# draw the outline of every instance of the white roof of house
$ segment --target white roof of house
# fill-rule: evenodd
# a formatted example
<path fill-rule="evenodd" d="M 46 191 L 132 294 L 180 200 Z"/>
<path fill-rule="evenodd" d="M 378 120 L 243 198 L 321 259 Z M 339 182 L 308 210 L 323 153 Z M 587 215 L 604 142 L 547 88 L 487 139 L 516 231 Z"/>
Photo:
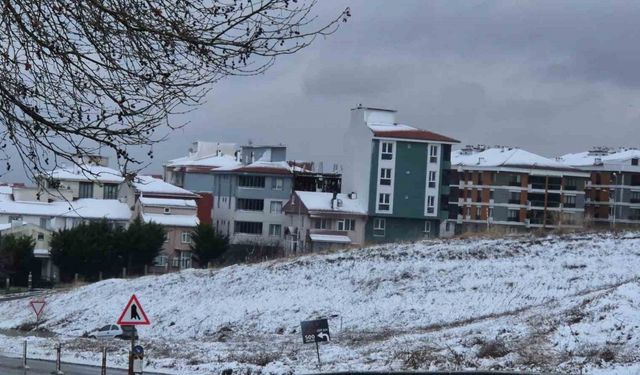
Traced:
<path fill-rule="evenodd" d="M 46 257 L 50 256 L 50 252 L 49 249 L 43 248 L 34 248 L 33 253 L 35 257 Z"/>
<path fill-rule="evenodd" d="M 11 229 L 12 225 L 13 224 L 10 223 L 6 224 L 0 224 L 0 231 L 5 231 L 3 230 Z"/>
<path fill-rule="evenodd" d="M 462 150 L 456 150 L 451 153 L 451 162 L 452 166 L 486 167 L 508 167 L 531 168 L 539 168 L 543 169 L 548 168 L 571 169 L 571 167 L 558 161 L 535 154 L 518 148 L 506 147 L 494 147 L 479 151 L 473 151 L 466 153 Z"/>
<path fill-rule="evenodd" d="M 351 199 L 345 194 L 337 194 L 337 199 L 342 200 L 342 205 L 340 208 L 336 203 L 332 209 L 331 204 L 333 193 L 318 192 L 296 191 L 296 194 L 309 211 L 321 211 L 345 213 L 367 214 L 365 203 L 358 199 Z"/>
<path fill-rule="evenodd" d="M 192 199 L 180 199 L 158 198 L 149 198 L 144 196 L 139 198 L 140 203 L 145 206 L 176 207 L 197 207 L 196 202 Z"/>
<path fill-rule="evenodd" d="M 338 235 L 318 234 L 311 234 L 309 235 L 312 241 L 317 242 L 340 243 L 351 243 L 351 239 L 347 236 L 343 235 Z"/>
<path fill-rule="evenodd" d="M 236 166 L 241 165 L 233 156 L 227 155 L 210 155 L 212 156 L 199 157 L 195 157 L 187 156 L 171 160 L 166 165 L 172 167 L 183 166 L 208 167 L 214 168 L 225 167 L 227 168 Z"/>
<path fill-rule="evenodd" d="M 129 220 L 131 216 L 131 211 L 127 204 L 115 200 L 93 199 L 81 199 L 71 202 L 59 201 L 50 203 L 29 201 L 12 201 L 4 202 L 0 207 L 0 214 L 17 214 L 30 216 L 74 217 L 98 219 L 104 218 L 111 220 Z"/>
<path fill-rule="evenodd" d="M 587 151 L 583 152 L 566 154 L 558 158 L 558 161 L 570 166 L 581 167 L 592 166 L 598 164 L 597 161 L 599 161 L 603 164 L 620 164 L 631 159 L 640 158 L 640 150 L 636 149 L 623 149 L 618 151 L 610 150 L 605 150 L 599 154 Z"/>
<path fill-rule="evenodd" d="M 66 167 L 62 167 L 43 173 L 47 176 L 59 180 L 86 181 L 97 181 L 111 183 L 120 183 L 124 181 L 122 174 L 118 171 L 111 168 L 95 165 L 86 164 L 81 167 L 76 166 Z"/>
<path fill-rule="evenodd" d="M 147 214 L 145 213 L 141 215 L 144 222 L 154 222 L 161 225 L 165 226 L 186 227 L 196 227 L 199 223 L 199 219 L 194 215 L 183 215 L 161 214 Z"/>
<path fill-rule="evenodd" d="M 150 176 L 139 175 L 135 177 L 133 184 L 135 188 L 138 192 L 145 193 L 167 194 L 176 195 L 195 196 L 195 194 L 187 190 L 171 184 L 164 181 L 160 179 Z"/>

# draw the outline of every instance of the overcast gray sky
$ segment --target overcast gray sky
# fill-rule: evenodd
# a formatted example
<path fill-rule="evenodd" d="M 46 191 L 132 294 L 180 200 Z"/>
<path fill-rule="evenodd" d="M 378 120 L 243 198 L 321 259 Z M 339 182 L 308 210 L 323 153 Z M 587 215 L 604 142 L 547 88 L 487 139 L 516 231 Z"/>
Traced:
<path fill-rule="evenodd" d="M 349 5 L 353 16 L 338 32 L 295 55 L 282 57 L 265 75 L 254 77 L 233 77 L 220 82 L 211 92 L 206 103 L 186 116 L 190 126 L 173 134 L 168 142 L 155 149 L 156 158 L 148 172 L 159 172 L 163 161 L 184 155 L 193 140 L 269 143 L 286 143 L 289 159 L 339 162 L 343 135 L 349 119 L 349 109 L 359 104 L 397 109 L 399 122 L 434 131 L 459 139 L 464 144 L 502 144 L 518 146 L 549 156 L 582 150 L 594 145 L 638 146 L 640 69 L 640 1 L 530 1 L 322 0 L 317 10 L 321 17 L 336 15 Z"/>

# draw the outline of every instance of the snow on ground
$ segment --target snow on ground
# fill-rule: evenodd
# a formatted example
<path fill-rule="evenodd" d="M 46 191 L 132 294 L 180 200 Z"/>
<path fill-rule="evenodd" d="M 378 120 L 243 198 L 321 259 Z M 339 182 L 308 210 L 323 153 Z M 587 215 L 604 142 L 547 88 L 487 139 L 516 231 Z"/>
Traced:
<path fill-rule="evenodd" d="M 228 368 L 256 370 L 266 374 L 317 372 L 315 346 L 301 344 L 299 321 L 329 316 L 333 342 L 321 345 L 322 371 L 426 369 L 496 369 L 547 370 L 568 372 L 638 374 L 638 350 L 640 346 L 640 286 L 637 269 L 640 264 L 640 233 L 627 233 L 493 239 L 442 240 L 380 246 L 248 265 L 238 265 L 216 270 L 189 270 L 178 273 L 127 280 L 113 279 L 46 296 L 48 302 L 36 338 L 29 332 L 30 352 L 39 357 L 51 357 L 54 343 L 62 341 L 66 361 L 98 363 L 101 345 L 108 345 L 110 363 L 123 367 L 128 343 L 119 341 L 101 342 L 80 337 L 84 332 L 115 322 L 131 294 L 135 292 L 153 324 L 138 330 L 152 369 L 184 374 L 203 374 Z M 16 337 L 15 328 L 33 323 L 34 317 L 24 300 L 0 303 L 0 345 L 5 353 L 19 354 L 23 337 Z"/>

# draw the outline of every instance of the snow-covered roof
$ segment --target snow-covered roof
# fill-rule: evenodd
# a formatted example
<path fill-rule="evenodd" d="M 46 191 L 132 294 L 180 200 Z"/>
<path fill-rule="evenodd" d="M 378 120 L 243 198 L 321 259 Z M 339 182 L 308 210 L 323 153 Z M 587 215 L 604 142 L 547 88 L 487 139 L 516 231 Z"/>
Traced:
<path fill-rule="evenodd" d="M 309 171 L 299 166 L 292 166 L 286 161 L 273 162 L 263 161 L 257 161 L 247 165 L 240 164 L 235 166 L 218 168 L 213 170 L 214 172 L 223 171 L 227 171 L 263 174 L 290 174 L 294 172 L 309 172 Z"/>
<path fill-rule="evenodd" d="M 312 241 L 315 242 L 339 243 L 351 243 L 351 239 L 347 236 L 343 235 L 339 235 L 317 234 L 313 234 L 313 233 L 309 235 Z"/>
<path fill-rule="evenodd" d="M 573 168 L 553 159 L 547 158 L 518 148 L 508 147 L 494 147 L 479 151 L 474 151 L 456 150 L 451 153 L 451 166 L 474 167 L 490 168 L 505 167 L 549 169 L 572 170 Z"/>
<path fill-rule="evenodd" d="M 191 199 L 180 199 L 158 198 L 149 198 L 144 196 L 139 198 L 140 203 L 145 206 L 158 206 L 163 207 L 167 206 L 176 207 L 196 207 L 196 202 Z"/>
<path fill-rule="evenodd" d="M 636 158 L 640 159 L 640 149 L 626 149 L 616 150 L 602 149 L 601 152 L 588 151 L 576 153 L 569 153 L 558 158 L 558 161 L 566 165 L 577 167 L 583 167 L 599 165 L 613 165 L 611 164 L 619 165 Z"/>
<path fill-rule="evenodd" d="M 10 223 L 6 224 L 0 224 L 0 231 L 5 231 L 3 230 L 11 229 L 12 225 L 13 224 Z"/>
<path fill-rule="evenodd" d="M 108 183 L 120 183 L 124 181 L 122 174 L 118 171 L 111 168 L 89 164 L 86 164 L 81 167 L 76 166 L 66 167 L 62 167 L 43 173 L 48 177 L 59 180 L 84 181 L 96 181 Z"/>
<path fill-rule="evenodd" d="M 161 214 L 146 214 L 146 213 L 141 215 L 144 222 L 154 222 L 161 225 L 165 226 L 186 227 L 196 227 L 199 223 L 199 219 L 194 215 L 183 215 Z"/>
<path fill-rule="evenodd" d="M 184 196 L 195 197 L 196 194 L 184 189 L 166 182 L 160 179 L 150 176 L 139 175 L 135 177 L 133 184 L 135 188 L 138 192 L 150 194 L 182 195 Z"/>
<path fill-rule="evenodd" d="M 340 208 L 337 203 L 334 203 L 333 209 L 331 203 L 332 203 L 333 193 L 318 192 L 296 191 L 295 193 L 309 211 L 317 211 L 343 213 L 350 213 L 366 215 L 367 212 L 365 203 L 358 199 L 351 199 L 345 194 L 337 194 L 337 198 L 342 202 L 342 206 Z"/>
<path fill-rule="evenodd" d="M 33 253 L 35 257 L 48 257 L 50 256 L 50 252 L 49 249 L 43 248 L 34 248 Z"/>
<path fill-rule="evenodd" d="M 227 155 L 212 155 L 210 156 L 200 157 L 196 158 L 189 156 L 179 158 L 171 160 L 167 163 L 167 166 L 172 167 L 186 166 L 203 167 L 217 168 L 224 167 L 228 168 L 241 165 L 233 156 Z"/>
<path fill-rule="evenodd" d="M 367 125 L 374 134 L 375 137 L 382 138 L 392 138 L 412 140 L 427 141 L 450 143 L 459 143 L 459 141 L 455 139 L 436 133 L 429 131 L 402 124 L 384 124 L 368 123 Z"/>
<path fill-rule="evenodd" d="M 0 214 L 19 214 L 29 216 L 75 217 L 83 218 L 98 219 L 104 218 L 111 220 L 129 220 L 131 216 L 131 211 L 127 204 L 115 200 L 93 199 L 79 199 L 72 202 L 59 201 L 48 203 L 44 202 L 26 201 L 14 201 L 4 202 L 0 207 Z"/>

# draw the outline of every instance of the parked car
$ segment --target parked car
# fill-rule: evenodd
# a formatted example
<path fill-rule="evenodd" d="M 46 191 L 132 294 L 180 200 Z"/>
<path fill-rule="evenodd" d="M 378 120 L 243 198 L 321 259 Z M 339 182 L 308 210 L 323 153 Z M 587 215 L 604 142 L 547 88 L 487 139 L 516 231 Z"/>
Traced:
<path fill-rule="evenodd" d="M 97 330 L 91 332 L 87 335 L 89 338 L 104 339 L 112 339 L 114 338 L 130 340 L 133 335 L 135 339 L 138 339 L 138 335 L 135 326 L 106 325 L 101 328 Z"/>

